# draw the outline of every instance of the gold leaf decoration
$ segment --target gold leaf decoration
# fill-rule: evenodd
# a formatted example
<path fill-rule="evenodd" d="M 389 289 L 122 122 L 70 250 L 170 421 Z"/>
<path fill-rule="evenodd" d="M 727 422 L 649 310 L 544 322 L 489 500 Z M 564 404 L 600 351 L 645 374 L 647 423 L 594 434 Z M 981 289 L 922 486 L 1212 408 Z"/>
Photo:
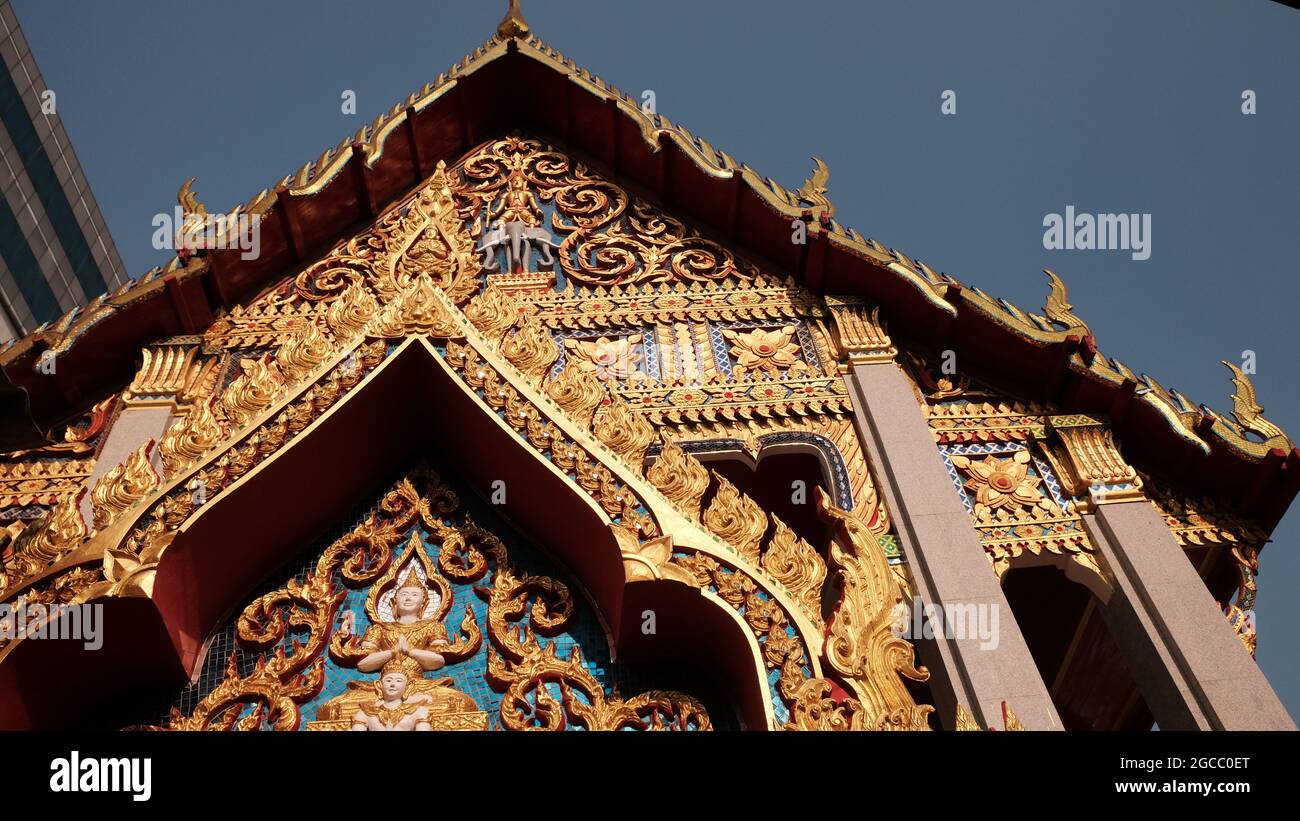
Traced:
<path fill-rule="evenodd" d="M 690 571 L 673 563 L 673 541 L 671 535 L 665 535 L 642 542 L 633 530 L 619 525 L 610 524 L 622 552 L 626 580 L 631 581 L 665 579 L 677 581 L 697 588 L 699 583 Z"/>
<path fill-rule="evenodd" d="M 799 536 L 777 517 L 773 516 L 775 531 L 762 558 L 762 566 L 794 595 L 806 609 L 815 622 L 821 624 L 821 590 L 827 571 L 824 561 L 813 546 Z"/>
<path fill-rule="evenodd" d="M 95 528 L 100 529 L 107 527 L 124 511 L 146 498 L 160 484 L 160 478 L 149 460 L 156 442 L 151 439 L 134 452 L 122 463 L 105 473 L 96 484 L 91 494 Z"/>
<path fill-rule="evenodd" d="M 1068 330 L 1080 331 L 1083 335 L 1090 335 L 1091 331 L 1086 323 L 1071 311 L 1073 307 L 1068 301 L 1068 291 L 1062 279 L 1055 273 L 1049 270 L 1044 270 L 1050 281 L 1050 289 L 1044 312 L 1048 319 L 1063 326 Z"/>
<path fill-rule="evenodd" d="M 514 334 L 504 337 L 500 344 L 501 353 L 524 374 L 531 384 L 538 385 L 558 358 L 560 352 L 547 330 L 535 317 L 530 317 L 520 325 Z"/>
<path fill-rule="evenodd" d="M 269 406 L 280 392 L 283 385 L 283 379 L 276 366 L 267 355 L 259 358 L 241 360 L 241 373 L 225 391 L 219 407 L 221 415 L 228 420 L 232 429 L 241 428 L 260 412 Z"/>
<path fill-rule="evenodd" d="M 884 550 L 864 522 L 853 514 L 837 507 L 825 492 L 816 488 L 818 511 L 836 527 L 836 537 L 830 548 L 830 564 L 839 572 L 843 594 L 835 612 L 825 653 L 830 666 L 847 680 L 858 699 L 875 718 L 869 725 L 879 729 L 928 729 L 927 715 L 934 710 L 929 706 L 916 704 L 901 677 L 920 682 L 929 680 L 928 670 L 914 666 L 914 648 L 908 641 L 894 634 L 896 607 L 903 602 L 903 594 L 896 576 L 892 573 Z"/>
<path fill-rule="evenodd" d="M 621 396 L 611 392 L 604 403 L 596 411 L 593 422 L 593 431 L 599 440 L 639 471 L 647 449 L 656 436 L 650 424 L 632 410 Z"/>
<path fill-rule="evenodd" d="M 277 366 L 281 374 L 290 382 L 296 382 L 304 378 L 322 363 L 333 352 L 333 345 L 321 330 L 316 322 L 309 320 L 299 329 L 290 335 L 280 349 L 276 357 Z"/>
<path fill-rule="evenodd" d="M 522 315 L 522 306 L 499 287 L 489 286 L 485 291 L 474 297 L 466 307 L 464 313 L 473 325 L 493 344 L 500 344 L 503 335 L 519 321 Z"/>
<path fill-rule="evenodd" d="M 360 335 L 378 312 L 378 304 L 374 296 L 359 282 L 354 281 L 339 298 L 330 304 L 326 314 L 326 321 L 337 340 L 348 340 Z"/>
<path fill-rule="evenodd" d="M 1231 370 L 1235 392 L 1232 396 L 1233 402 L 1233 415 L 1241 426 L 1263 438 L 1267 447 L 1289 449 L 1291 445 L 1290 440 L 1278 426 L 1263 416 L 1264 408 L 1257 402 L 1256 393 L 1251 379 L 1238 366 L 1224 360 L 1223 364 Z"/>
<path fill-rule="evenodd" d="M 173 476 L 186 466 L 196 461 L 222 440 L 222 429 L 207 402 L 195 404 L 184 417 L 167 429 L 158 447 L 166 475 Z"/>
<path fill-rule="evenodd" d="M 983 729 L 964 706 L 959 702 L 956 707 L 955 731 L 983 731 Z"/>
<path fill-rule="evenodd" d="M 387 305 L 381 313 L 373 329 L 375 335 L 387 338 L 400 338 L 416 334 L 425 334 L 437 337 L 447 338 L 459 335 L 459 328 L 451 314 L 443 304 L 432 279 L 427 273 L 420 273 L 414 277 L 411 284 L 400 297 Z"/>
<path fill-rule="evenodd" d="M 0 563 L 0 593 L 8 588 L 11 583 L 18 582 L 54 564 L 78 546 L 89 533 L 80 511 L 80 503 L 86 492 L 84 488 L 77 493 L 66 495 L 52 508 L 18 535 L 9 556 Z"/>
<path fill-rule="evenodd" d="M 712 533 L 731 545 L 747 560 L 757 563 L 759 559 L 761 540 L 768 527 L 767 517 L 757 503 L 742 493 L 731 483 L 715 471 L 711 472 L 718 483 L 718 488 L 703 516 L 703 523 Z"/>
<path fill-rule="evenodd" d="M 709 473 L 694 456 L 687 454 L 674 440 L 666 440 L 658 457 L 646 472 L 646 476 L 660 491 L 667 498 L 692 517 L 698 519 L 703 495 L 709 484 Z"/>
<path fill-rule="evenodd" d="M 547 387 L 547 395 L 561 407 L 565 412 L 585 429 L 589 428 L 595 410 L 605 396 L 604 388 L 594 375 L 579 368 L 566 367 L 557 375 L 551 379 Z"/>

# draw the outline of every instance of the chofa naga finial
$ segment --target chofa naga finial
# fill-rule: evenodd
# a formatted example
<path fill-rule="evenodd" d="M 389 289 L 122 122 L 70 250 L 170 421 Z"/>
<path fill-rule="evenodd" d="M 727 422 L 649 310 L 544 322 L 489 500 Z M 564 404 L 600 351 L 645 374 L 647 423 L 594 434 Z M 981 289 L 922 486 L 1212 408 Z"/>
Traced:
<path fill-rule="evenodd" d="M 519 0 L 510 0 L 507 12 L 497 28 L 497 34 L 501 39 L 518 38 L 523 39 L 529 37 L 530 29 L 521 12 Z"/>

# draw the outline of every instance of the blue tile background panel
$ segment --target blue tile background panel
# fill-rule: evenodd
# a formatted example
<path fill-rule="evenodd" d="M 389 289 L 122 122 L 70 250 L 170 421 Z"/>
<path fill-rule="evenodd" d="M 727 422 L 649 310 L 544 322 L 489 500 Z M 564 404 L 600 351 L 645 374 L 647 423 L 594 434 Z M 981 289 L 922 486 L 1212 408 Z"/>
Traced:
<path fill-rule="evenodd" d="M 630 664 L 613 661 L 601 623 L 583 591 L 572 578 L 506 522 L 496 508 L 455 482 L 456 471 L 433 465 L 461 499 L 462 507 L 455 519 L 467 516 L 498 535 L 506 545 L 510 561 L 516 572 L 553 577 L 567 585 L 574 599 L 574 613 L 565 631 L 553 637 L 538 637 L 544 646 L 554 645 L 559 656 L 567 658 L 574 648 L 580 648 L 587 670 L 611 693 L 616 689 L 625 698 L 653 689 L 681 691 L 702 701 L 716 729 L 738 729 L 731 703 L 709 672 L 666 664 Z M 488 716 L 490 729 L 501 729 L 499 709 L 502 695 L 488 683 L 485 676 L 488 645 L 486 604 L 472 589 L 477 585 L 487 585 L 489 576 L 472 585 L 452 583 L 453 601 L 445 621 L 449 634 L 456 635 L 468 604 L 484 636 L 483 646 L 475 656 L 430 673 L 430 678 L 450 677 L 458 689 L 470 695 Z M 236 622 L 242 606 L 211 635 L 211 644 L 197 679 L 144 720 L 164 724 L 173 705 L 186 715 L 223 680 L 227 662 L 233 652 L 240 675 L 250 674 L 262 653 L 240 646 L 236 636 Z M 290 579 L 303 580 L 327 547 L 377 510 L 377 498 L 350 511 L 340 522 L 248 597 L 246 603 L 283 586 Z M 349 681 L 376 681 L 375 675 L 339 666 L 326 657 L 326 682 L 320 695 L 301 707 L 303 725 L 314 719 L 318 707 L 346 690 Z M 340 623 L 345 609 L 354 612 L 358 635 L 370 625 L 363 606 L 368 590 L 349 590 L 333 627 Z M 421 529 L 421 538 L 435 564 L 438 552 Z M 395 559 L 399 561 L 405 549 L 405 536 Z M 559 690 L 551 685 L 550 694 L 558 700 Z M 288 646 L 293 637 L 287 635 L 282 645 Z M 385 486 L 385 490 L 402 477 L 404 473 Z M 529 614 L 519 624 L 530 622 Z"/>

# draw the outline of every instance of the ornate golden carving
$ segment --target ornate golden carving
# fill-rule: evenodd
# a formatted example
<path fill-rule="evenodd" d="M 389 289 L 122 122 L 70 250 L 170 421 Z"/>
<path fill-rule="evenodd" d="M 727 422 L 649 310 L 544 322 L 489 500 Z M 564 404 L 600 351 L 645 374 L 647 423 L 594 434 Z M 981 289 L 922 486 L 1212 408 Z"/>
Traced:
<path fill-rule="evenodd" d="M 821 624 L 821 588 L 827 572 L 824 560 L 807 541 L 799 537 L 777 517 L 773 516 L 775 531 L 762 557 L 762 567 L 792 593 L 816 623 Z"/>
<path fill-rule="evenodd" d="M 1000 516 L 1008 520 L 1012 514 L 1037 508 L 1058 515 L 1062 514 L 1059 507 L 1039 489 L 1043 479 L 1029 475 L 1030 453 L 1026 450 L 1017 450 L 1009 459 L 990 455 L 978 462 L 965 456 L 952 455 L 951 463 L 968 477 L 965 486 L 975 493 L 974 516 L 978 522 L 989 522 Z"/>
<path fill-rule="evenodd" d="M 641 542 L 635 532 L 617 525 L 610 525 L 622 552 L 625 576 L 628 581 L 666 579 L 680 582 L 692 587 L 699 587 L 698 581 L 690 570 L 673 563 L 673 539 L 668 535 Z"/>
<path fill-rule="evenodd" d="M 637 367 L 642 358 L 636 347 L 642 340 L 641 334 L 634 334 L 626 337 L 613 339 L 603 336 L 595 340 L 565 339 L 566 361 L 577 367 L 590 372 L 603 381 L 644 380 L 646 376 Z"/>
<path fill-rule="evenodd" d="M 646 472 L 646 476 L 668 499 L 693 518 L 698 520 L 703 496 L 709 485 L 709 473 L 696 458 L 684 452 L 674 440 L 665 440 L 659 455 Z"/>
<path fill-rule="evenodd" d="M 959 701 L 956 707 L 955 730 L 960 731 L 982 731 L 984 730 L 963 705 Z"/>
<path fill-rule="evenodd" d="M 592 429 L 597 438 L 632 466 L 639 472 L 647 450 L 656 437 L 654 429 L 644 418 L 632 411 L 624 400 L 616 394 L 610 394 L 607 401 L 598 406 L 593 419 Z"/>
<path fill-rule="evenodd" d="M 374 336 L 389 338 L 403 338 L 410 335 L 423 334 L 445 338 L 459 335 L 460 329 L 452 316 L 437 295 L 433 280 L 427 272 L 420 272 L 410 277 L 410 283 L 400 295 L 384 307 L 370 329 Z"/>
<path fill-rule="evenodd" d="M 378 313 L 379 307 L 375 298 L 360 281 L 354 281 L 344 291 L 340 298 L 330 303 L 326 313 L 326 322 L 337 340 L 348 341 L 360 335 Z"/>
<path fill-rule="evenodd" d="M 560 351 L 543 325 L 532 316 L 521 323 L 513 335 L 507 335 L 500 341 L 500 349 L 503 356 L 520 370 L 532 385 L 539 385 L 559 356 Z"/>
<path fill-rule="evenodd" d="M 519 0 L 510 0 L 509 7 L 505 16 L 497 27 L 497 36 L 503 39 L 515 38 L 526 39 L 530 34 L 530 29 L 521 12 Z"/>
<path fill-rule="evenodd" d="M 797 191 L 798 198 L 813 206 L 813 219 L 832 218 L 835 212 L 835 207 L 827 196 L 829 173 L 828 165 L 819 158 L 813 157 L 814 169 L 812 174 Z"/>
<path fill-rule="evenodd" d="M 1058 478 L 1071 496 L 1087 496 L 1090 488 L 1099 486 L 1106 488 L 1105 493 L 1092 500 L 1096 503 L 1107 503 L 1141 498 L 1141 482 L 1133 468 L 1126 463 L 1108 427 L 1099 419 L 1082 414 L 1047 416 L 1049 428 L 1060 438 L 1064 458 L 1058 459 L 1052 450 L 1044 449 L 1057 471 Z M 1105 486 L 1128 483 L 1132 488 L 1112 489 Z"/>
<path fill-rule="evenodd" d="M 1087 324 L 1071 311 L 1073 306 L 1068 302 L 1068 291 L 1062 279 L 1055 273 L 1049 270 L 1044 270 L 1050 281 L 1050 289 L 1044 310 L 1044 313 L 1049 320 L 1064 326 L 1067 330 L 1079 333 L 1084 336 L 1091 336 L 1091 332 Z"/>
<path fill-rule="evenodd" d="M 861 298 L 838 296 L 827 296 L 824 301 L 834 321 L 835 341 L 838 348 L 853 361 L 870 362 L 892 362 L 898 353 L 885 329 L 878 306 L 870 307 Z"/>
<path fill-rule="evenodd" d="M 231 430 L 242 428 L 254 417 L 272 404 L 283 388 L 283 378 L 268 355 L 252 359 L 240 360 L 241 373 L 226 389 L 219 404 L 219 415 L 228 420 Z"/>
<path fill-rule="evenodd" d="M 1240 368 L 1224 360 L 1223 364 L 1229 368 L 1232 373 L 1235 392 L 1232 396 L 1233 402 L 1233 416 L 1242 427 L 1260 436 L 1264 441 L 1264 448 L 1279 448 L 1289 450 L 1292 446 L 1291 441 L 1279 427 L 1262 416 L 1264 408 L 1258 404 L 1252 381 Z"/>
<path fill-rule="evenodd" d="M 143 362 L 132 382 L 121 396 L 128 405 L 159 404 L 171 405 L 179 401 L 187 400 L 202 392 L 216 376 L 217 360 L 194 361 L 199 349 L 193 344 L 177 344 L 164 343 L 143 348 Z"/>
<path fill-rule="evenodd" d="M 524 316 L 523 306 L 499 287 L 490 286 L 471 300 L 464 310 L 465 315 L 487 340 L 498 346 L 505 332 L 516 325 Z"/>
<path fill-rule="evenodd" d="M 876 538 L 859 518 L 836 507 L 827 495 L 817 488 L 818 511 L 836 526 L 836 538 L 830 547 L 830 562 L 840 575 L 843 595 L 832 622 L 830 639 L 826 647 L 827 659 L 833 669 L 845 677 L 857 698 L 873 718 L 872 726 L 879 729 L 928 729 L 928 715 L 934 708 L 916 704 L 902 681 L 902 676 L 920 683 L 929 679 L 928 670 L 914 666 L 914 650 L 911 644 L 893 633 L 894 608 L 903 601 L 903 593 Z"/>
<path fill-rule="evenodd" d="M 730 353 L 737 361 L 733 372 L 740 377 L 751 372 L 776 373 L 807 371 L 808 364 L 798 358 L 799 346 L 792 338 L 797 328 L 789 325 L 775 330 L 755 329 L 746 333 L 723 329 L 723 336 L 733 343 Z"/>
<path fill-rule="evenodd" d="M 56 563 L 78 546 L 89 533 L 80 510 L 80 502 L 86 491 L 84 487 L 78 494 L 66 496 L 45 514 L 22 531 L 0 565 L 0 595 L 12 584 L 16 584 Z"/>
<path fill-rule="evenodd" d="M 107 527 L 124 511 L 143 500 L 159 486 L 160 478 L 149 460 L 156 443 L 151 439 L 130 455 L 127 459 L 104 474 L 95 485 L 91 493 L 95 528 L 100 529 Z"/>
<path fill-rule="evenodd" d="M 761 541 L 768 527 L 767 517 L 759 505 L 746 495 L 742 493 L 731 483 L 715 471 L 711 472 L 718 485 L 709 506 L 701 519 L 710 531 L 736 548 L 740 555 L 756 565 L 759 561 Z"/>
<path fill-rule="evenodd" d="M 547 384 L 547 395 L 561 407 L 568 415 L 585 428 L 590 426 L 596 409 L 605 398 L 606 392 L 593 373 L 577 368 L 570 368 L 566 367 Z"/>
<path fill-rule="evenodd" d="M 217 445 L 223 437 L 223 431 L 208 403 L 200 402 L 193 405 L 184 417 L 167 429 L 162 438 L 159 449 L 165 473 L 169 478 L 199 459 L 209 450 Z"/>
<path fill-rule="evenodd" d="M 303 379 L 323 363 L 334 352 L 334 344 L 325 336 L 317 322 L 309 321 L 291 333 L 280 348 L 276 356 L 276 364 L 281 375 L 289 382 L 296 382 Z"/>

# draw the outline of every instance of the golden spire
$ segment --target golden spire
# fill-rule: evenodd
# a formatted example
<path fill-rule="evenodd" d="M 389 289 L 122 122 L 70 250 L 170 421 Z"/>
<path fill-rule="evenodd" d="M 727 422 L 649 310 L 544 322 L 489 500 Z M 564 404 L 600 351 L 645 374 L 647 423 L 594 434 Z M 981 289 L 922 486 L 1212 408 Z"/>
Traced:
<path fill-rule="evenodd" d="M 514 38 L 527 38 L 530 33 L 530 29 L 521 12 L 519 0 L 510 0 L 508 10 L 497 29 L 497 35 L 503 39 Z"/>

